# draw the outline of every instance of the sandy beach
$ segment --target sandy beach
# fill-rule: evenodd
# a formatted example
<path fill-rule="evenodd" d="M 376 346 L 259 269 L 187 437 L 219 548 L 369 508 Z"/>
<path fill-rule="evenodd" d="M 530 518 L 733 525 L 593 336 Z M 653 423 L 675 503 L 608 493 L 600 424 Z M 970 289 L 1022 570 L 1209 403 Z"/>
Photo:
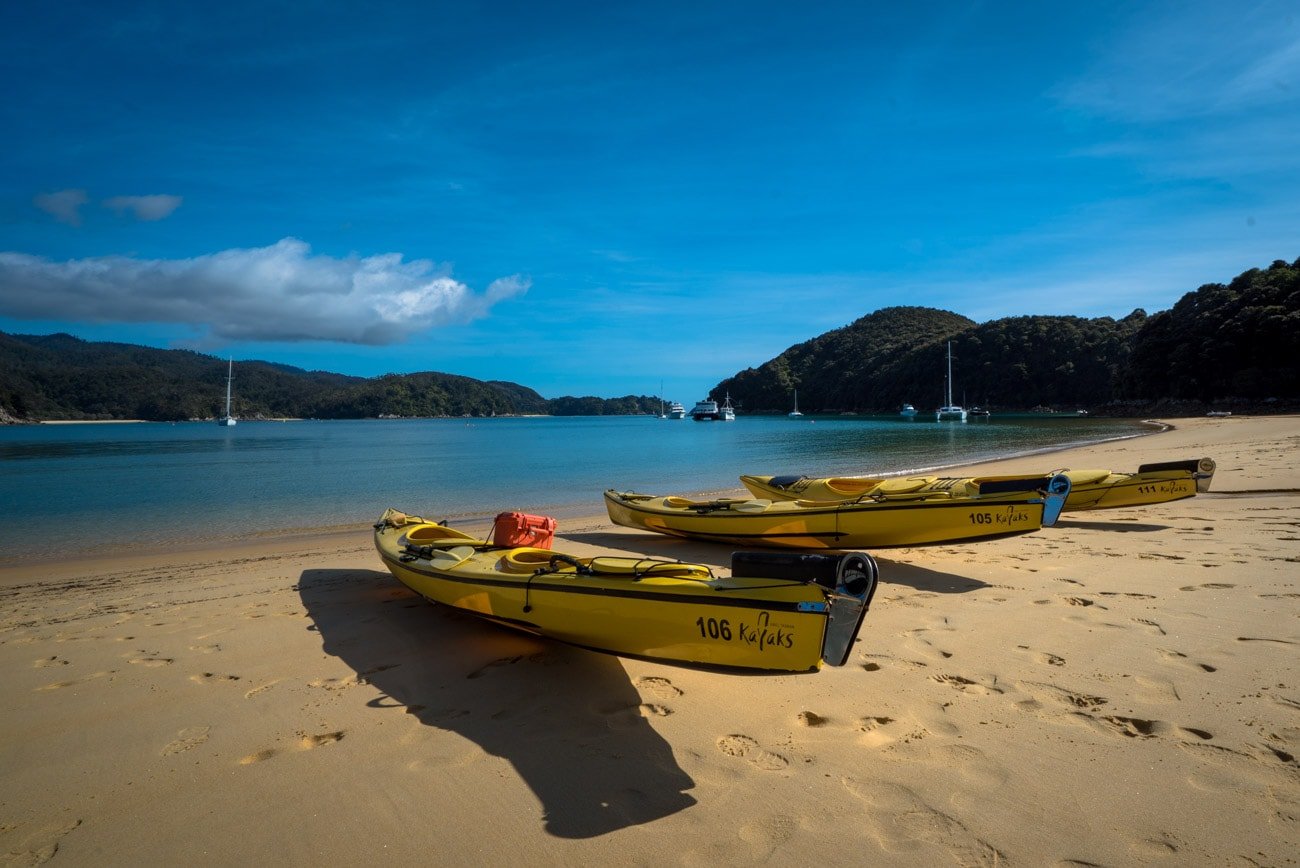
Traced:
<path fill-rule="evenodd" d="M 381 567 L 367 530 L 267 540 L 254 545 L 95 559 L 93 529 L 82 527 L 67 560 L 0 571 L 0 664 L 7 676 L 0 713 L 0 863 L 20 865 L 283 864 L 798 865 L 1297 865 L 1300 848 L 1300 416 L 1174 420 L 1174 428 L 1151 436 L 979 466 L 979 470 L 1042 471 L 1063 467 L 1133 470 L 1142 462 L 1212 456 L 1219 464 L 1210 494 L 1144 508 L 1066 514 L 1054 529 L 994 542 L 876 551 L 883 581 L 847 666 L 799 676 L 739 675 L 616 658 L 518 634 L 420 600 Z M 562 520 L 555 548 L 579 554 L 635 552 L 727 567 L 732 549 L 612 527 L 592 491 L 592 518 Z M 358 504 L 359 522 L 404 504 Z"/>

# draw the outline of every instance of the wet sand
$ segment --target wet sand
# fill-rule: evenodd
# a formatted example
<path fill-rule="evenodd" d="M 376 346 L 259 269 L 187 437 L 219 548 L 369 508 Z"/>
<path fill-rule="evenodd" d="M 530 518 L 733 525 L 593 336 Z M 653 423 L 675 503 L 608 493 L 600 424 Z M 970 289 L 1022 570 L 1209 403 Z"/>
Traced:
<path fill-rule="evenodd" d="M 1101 467 L 1132 471 L 1142 462 L 1213 456 L 1219 468 L 1209 495 L 1143 508 L 1066 514 L 1055 529 L 991 542 L 877 551 L 883 582 L 847 667 L 799 676 L 739 675 L 614 658 L 508 631 L 418 599 L 382 569 L 366 531 L 291 537 L 226 548 L 72 560 L 0 571 L 0 661 L 7 676 L 0 713 L 0 851 L 6 864 L 280 863 L 346 865 L 393 861 L 439 864 L 850 864 L 947 865 L 1297 864 L 1300 824 L 1300 417 L 1190 419 L 1154 436 L 979 466 L 979 471 Z M 662 555 L 726 568 L 732 549 L 621 529 L 599 516 L 562 521 L 557 550 Z"/>

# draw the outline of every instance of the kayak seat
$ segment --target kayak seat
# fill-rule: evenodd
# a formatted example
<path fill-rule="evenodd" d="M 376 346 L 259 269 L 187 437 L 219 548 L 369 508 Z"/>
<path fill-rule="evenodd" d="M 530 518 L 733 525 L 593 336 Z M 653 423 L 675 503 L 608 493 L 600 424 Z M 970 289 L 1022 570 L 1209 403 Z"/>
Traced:
<path fill-rule="evenodd" d="M 1022 476 L 1024 477 L 1001 477 L 984 478 L 976 480 L 979 494 L 988 495 L 1035 491 L 1045 486 L 1048 478 L 1044 477 Z"/>
<path fill-rule="evenodd" d="M 1103 481 L 1111 475 L 1111 471 L 1099 469 L 1086 469 L 1084 470 L 1073 470 L 1065 471 L 1065 475 L 1070 479 L 1072 486 L 1095 484 Z"/>
<path fill-rule="evenodd" d="M 935 482 L 938 477 L 910 477 L 908 478 L 888 479 L 871 489 L 871 493 L 884 495 L 905 494 L 915 492 Z"/>
<path fill-rule="evenodd" d="M 431 566 L 440 569 L 450 569 L 474 554 L 475 550 L 472 546 L 456 546 L 452 548 L 433 550 L 429 558 Z"/>
<path fill-rule="evenodd" d="M 548 567 L 551 559 L 558 553 L 548 549 L 528 547 L 510 549 L 498 562 L 497 567 L 504 571 L 514 573 L 534 573 L 537 569 Z"/>
<path fill-rule="evenodd" d="M 859 478 L 849 477 L 847 478 L 831 478 L 826 481 L 826 487 L 837 493 L 848 495 L 860 495 L 877 488 L 885 481 L 873 478 Z"/>
<path fill-rule="evenodd" d="M 434 524 L 423 524 L 413 528 L 407 532 L 406 539 L 412 544 L 426 544 L 431 542 L 454 539 L 470 539 L 467 535 L 445 526 Z"/>

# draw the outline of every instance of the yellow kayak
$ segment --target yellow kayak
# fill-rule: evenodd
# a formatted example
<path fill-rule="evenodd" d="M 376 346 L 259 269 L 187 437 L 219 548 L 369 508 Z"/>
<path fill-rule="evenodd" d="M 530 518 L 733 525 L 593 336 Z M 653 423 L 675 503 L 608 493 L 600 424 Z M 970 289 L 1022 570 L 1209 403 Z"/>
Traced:
<path fill-rule="evenodd" d="M 1134 474 L 1104 470 L 1054 470 L 1070 479 L 1071 488 L 1063 510 L 1070 511 L 1113 508 L 1153 504 L 1188 498 L 1209 489 L 1217 465 L 1211 458 L 1144 464 Z M 757 497 L 778 501 L 808 500 L 831 501 L 857 500 L 864 497 L 901 496 L 929 497 L 945 494 L 954 497 L 969 497 L 1009 482 L 1041 478 L 1042 474 L 1030 475 L 967 477 L 920 476 L 892 478 L 864 477 L 740 476 L 741 483 Z"/>
<path fill-rule="evenodd" d="M 1055 523 L 1070 487 L 1068 478 L 1060 475 L 1005 483 L 979 495 L 955 497 L 947 493 L 906 492 L 851 501 L 736 499 L 696 501 L 680 497 L 609 491 L 604 493 L 608 514 L 614 523 L 676 536 L 737 544 L 813 549 L 867 548 L 917 545 L 993 538 L 1031 532 Z"/>
<path fill-rule="evenodd" d="M 808 671 L 845 664 L 876 587 L 878 575 L 875 561 L 864 552 L 832 555 L 754 552 L 733 553 L 731 577 L 715 576 L 708 566 L 659 559 L 611 556 L 579 558 L 546 549 L 497 547 L 444 526 L 389 509 L 375 525 L 374 539 L 380 558 L 397 579 L 422 597 L 522 630 L 591 649 L 663 661 L 771 671 Z"/>

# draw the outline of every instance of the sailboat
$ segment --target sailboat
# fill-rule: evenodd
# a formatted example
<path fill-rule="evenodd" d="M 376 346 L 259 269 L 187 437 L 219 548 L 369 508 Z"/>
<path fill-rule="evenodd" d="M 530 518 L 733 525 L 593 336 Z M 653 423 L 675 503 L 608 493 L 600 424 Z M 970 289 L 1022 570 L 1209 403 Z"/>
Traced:
<path fill-rule="evenodd" d="M 224 416 L 218 420 L 218 425 L 228 427 L 236 425 L 236 420 L 231 414 L 231 391 L 233 379 L 233 358 L 228 360 L 228 369 L 225 412 Z"/>
<path fill-rule="evenodd" d="M 797 404 L 797 390 L 794 390 L 793 409 L 788 414 L 789 417 L 800 417 L 804 415 L 799 410 Z"/>
<path fill-rule="evenodd" d="M 953 404 L 952 393 L 952 364 L 951 341 L 948 340 L 947 351 L 946 402 L 944 406 L 940 407 L 936 413 L 936 421 L 954 420 L 963 422 L 967 421 L 967 411 L 961 406 Z"/>

